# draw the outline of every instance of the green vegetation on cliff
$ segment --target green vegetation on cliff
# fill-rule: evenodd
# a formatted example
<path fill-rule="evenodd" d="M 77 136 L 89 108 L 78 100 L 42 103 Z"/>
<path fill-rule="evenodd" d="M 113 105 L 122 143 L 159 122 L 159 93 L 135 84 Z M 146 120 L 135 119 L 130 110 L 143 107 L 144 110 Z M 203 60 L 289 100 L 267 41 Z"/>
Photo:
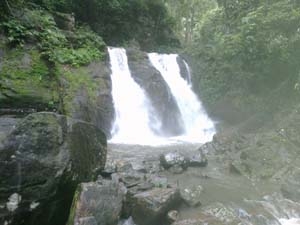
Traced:
<path fill-rule="evenodd" d="M 31 0 L 26 2 L 21 0 L 14 0 L 10 1 L 1 1 L 0 6 L 1 12 L 0 17 L 5 18 L 9 15 L 12 16 L 18 16 L 23 13 L 23 7 L 36 7 L 41 8 L 57 16 L 57 12 L 71 14 L 74 16 L 78 24 L 86 24 L 95 32 L 102 37 L 107 44 L 112 45 L 123 45 L 133 40 L 137 41 L 143 49 L 153 49 L 159 46 L 178 46 L 179 43 L 175 36 L 173 31 L 174 21 L 169 15 L 163 0 L 113 0 L 89 0 L 85 1 L 75 0 L 62 0 L 58 1 L 50 0 Z"/>
<path fill-rule="evenodd" d="M 194 60 L 195 67 L 198 74 L 195 78 L 199 90 L 203 98 L 208 102 L 214 104 L 225 97 L 229 98 L 238 108 L 257 107 L 263 108 L 270 107 L 274 110 L 281 105 L 279 103 L 284 96 L 283 101 L 289 101 L 290 97 L 296 94 L 299 80 L 300 64 L 298 63 L 300 55 L 300 34 L 299 30 L 300 10 L 300 5 L 297 1 L 283 0 L 265 1 L 247 0 L 243 1 L 227 0 L 218 0 L 218 7 L 208 12 L 202 21 L 200 31 L 195 34 L 192 43 L 186 51 Z M 277 98 L 276 102 L 272 101 Z"/>
<path fill-rule="evenodd" d="M 32 108 L 36 110 L 58 110 L 62 112 L 66 110 L 63 100 L 63 92 L 61 86 L 61 76 L 59 68 L 63 66 L 78 67 L 85 66 L 96 60 L 103 60 L 105 55 L 105 44 L 100 36 L 97 35 L 86 26 L 75 26 L 73 15 L 58 13 L 51 13 L 36 6 L 28 6 L 22 10 L 14 8 L 18 14 L 7 15 L 0 24 L 1 28 L 0 47 L 1 45 L 0 90 L 0 102 L 1 108 L 20 109 L 25 109 Z M 82 80 L 87 79 L 83 75 Z"/>

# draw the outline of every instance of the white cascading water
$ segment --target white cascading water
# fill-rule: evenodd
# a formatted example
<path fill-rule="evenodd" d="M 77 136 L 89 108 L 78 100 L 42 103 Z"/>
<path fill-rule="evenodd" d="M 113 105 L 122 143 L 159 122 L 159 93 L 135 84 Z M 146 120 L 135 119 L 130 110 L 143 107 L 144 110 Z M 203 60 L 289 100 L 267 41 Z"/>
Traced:
<path fill-rule="evenodd" d="M 155 135 L 150 127 L 150 123 L 156 123 L 156 120 L 151 121 L 152 116 L 150 115 L 151 111 L 151 107 L 144 92 L 131 76 L 127 59 L 126 50 L 121 48 L 108 48 L 112 73 L 111 75 L 112 83 L 112 93 L 116 116 L 112 131 L 112 142 L 132 144 L 150 144 L 156 141 Z"/>
<path fill-rule="evenodd" d="M 108 48 L 112 72 L 111 76 L 112 82 L 112 93 L 116 116 L 115 121 L 113 125 L 111 142 L 116 143 L 151 145 L 156 145 L 169 144 L 180 141 L 189 142 L 204 143 L 212 140 L 215 131 L 213 122 L 209 119 L 196 96 L 193 92 L 190 85 L 180 75 L 179 67 L 176 59 L 177 55 L 161 55 L 154 53 L 148 54 L 153 65 L 158 69 L 168 85 L 178 105 L 185 127 L 185 133 L 178 137 L 166 138 L 156 136 L 154 130 L 160 126 L 160 122 L 153 114 L 154 110 L 144 91 L 134 80 L 131 75 L 128 65 L 126 50 L 121 48 Z"/>
<path fill-rule="evenodd" d="M 165 54 L 149 53 L 149 58 L 154 67 L 160 72 L 166 82 L 169 86 L 173 96 L 177 102 L 180 111 L 184 122 L 185 128 L 185 133 L 181 138 L 186 141 L 195 142 L 200 142 L 204 143 L 212 140 L 213 135 L 215 134 L 215 130 L 214 125 L 212 121 L 207 115 L 202 105 L 186 80 L 183 79 L 180 74 L 180 69 L 177 62 L 178 54 Z"/>
<path fill-rule="evenodd" d="M 187 80 L 190 87 L 192 85 L 192 81 L 190 68 L 186 61 L 184 59 L 183 61 L 187 70 L 188 76 L 187 75 Z"/>

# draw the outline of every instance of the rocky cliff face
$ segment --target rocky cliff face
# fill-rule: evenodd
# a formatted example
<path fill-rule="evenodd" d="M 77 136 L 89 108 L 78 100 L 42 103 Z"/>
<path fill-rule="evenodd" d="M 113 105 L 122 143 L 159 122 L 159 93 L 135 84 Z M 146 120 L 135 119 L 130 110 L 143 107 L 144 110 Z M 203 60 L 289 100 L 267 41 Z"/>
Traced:
<path fill-rule="evenodd" d="M 76 187 L 79 182 L 93 180 L 97 173 L 103 169 L 106 161 L 106 138 L 102 131 L 98 129 L 92 124 L 76 120 L 60 115 L 53 113 L 33 113 L 21 120 L 3 142 L 2 146 L 0 146 L 0 174 L 1 178 L 0 185 L 1 189 L 0 200 L 0 220 L 1 224 L 63 224 L 68 216 L 68 212 Z"/>
<path fill-rule="evenodd" d="M 50 64 L 42 58 L 37 47 L 33 45 L 27 45 L 20 49 L 16 48 L 11 50 L 5 47 L 4 40 L 0 38 L 0 115 L 25 115 L 33 112 L 42 111 L 55 111 L 69 116 L 73 118 L 93 123 L 100 129 L 102 129 L 108 137 L 110 136 L 111 124 L 114 116 L 114 112 L 111 94 L 110 70 L 106 63 L 102 61 L 95 62 L 88 65 L 77 68 L 65 65 L 56 65 Z"/>
<path fill-rule="evenodd" d="M 62 67 L 60 71 L 60 83 L 63 91 L 62 96 L 62 100 L 65 112 L 65 114 L 73 118 L 89 122 L 93 124 L 103 131 L 109 139 L 112 124 L 114 117 L 114 109 L 111 91 L 111 87 L 110 70 L 105 62 L 94 62 L 85 67 L 75 68 Z"/>
<path fill-rule="evenodd" d="M 57 64 L 50 64 L 42 58 L 37 46 L 33 45 L 10 49 L 5 46 L 4 37 L 0 36 L 0 43 L 0 175 L 0 224 L 46 224 L 65 224 L 67 219 L 74 193 L 79 183 L 92 181 L 104 167 L 106 159 L 106 140 L 110 133 L 110 128 L 114 115 L 113 105 L 111 95 L 110 71 L 105 62 L 101 61 L 92 63 L 86 66 L 76 67 Z"/>
<path fill-rule="evenodd" d="M 171 136 L 175 136 L 182 133 L 184 129 L 183 124 L 179 110 L 175 100 L 171 93 L 169 88 L 164 80 L 160 74 L 151 64 L 146 53 L 139 51 L 135 49 L 128 49 L 127 52 L 129 68 L 130 68 L 132 76 L 137 83 L 141 86 L 148 96 L 153 106 L 153 111 L 159 118 L 162 123 L 162 129 L 164 133 L 159 135 Z"/>

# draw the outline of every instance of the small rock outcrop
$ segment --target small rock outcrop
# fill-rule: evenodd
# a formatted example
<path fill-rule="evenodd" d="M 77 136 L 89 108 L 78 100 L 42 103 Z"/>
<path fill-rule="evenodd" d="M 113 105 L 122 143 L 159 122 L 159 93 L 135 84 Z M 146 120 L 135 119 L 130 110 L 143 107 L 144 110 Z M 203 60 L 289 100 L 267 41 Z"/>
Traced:
<path fill-rule="evenodd" d="M 106 157 L 106 138 L 102 131 L 101 131 L 91 124 L 73 119 L 53 113 L 34 113 L 29 115 L 19 122 L 9 135 L 5 138 L 0 148 L 0 174 L 1 178 L 0 183 L 1 190 L 0 199 L 0 224 L 6 224 L 19 225 L 24 224 L 28 225 L 39 224 L 49 225 L 56 224 L 64 224 L 68 216 L 68 213 L 77 184 L 81 182 L 92 180 L 97 173 L 104 168 Z"/>
<path fill-rule="evenodd" d="M 164 167 L 162 168 L 168 169 L 177 166 L 181 167 L 184 169 L 186 169 L 188 164 L 188 159 L 183 155 L 177 152 L 169 152 L 171 153 L 162 154 L 160 157 L 160 164 Z"/>
<path fill-rule="evenodd" d="M 64 91 L 62 94 L 63 98 L 63 107 L 65 111 L 65 114 L 75 119 L 82 120 L 93 124 L 104 132 L 109 139 L 114 117 L 114 109 L 111 91 L 112 86 L 110 76 L 110 71 L 104 62 L 95 62 L 85 67 L 77 68 L 62 68 L 62 77 L 60 81 L 62 87 Z"/>
<path fill-rule="evenodd" d="M 189 167 L 203 167 L 207 166 L 208 162 L 206 155 L 203 152 L 201 148 L 196 152 L 186 153 L 172 152 L 167 153 L 163 154 L 160 155 L 160 164 L 164 169 L 169 170 L 174 173 L 181 173 L 186 169 Z"/>
<path fill-rule="evenodd" d="M 195 207 L 201 205 L 201 199 L 203 192 L 203 187 L 199 185 L 198 186 L 194 186 L 190 188 L 185 188 L 181 190 L 180 191 L 181 196 L 183 200 L 188 206 Z"/>

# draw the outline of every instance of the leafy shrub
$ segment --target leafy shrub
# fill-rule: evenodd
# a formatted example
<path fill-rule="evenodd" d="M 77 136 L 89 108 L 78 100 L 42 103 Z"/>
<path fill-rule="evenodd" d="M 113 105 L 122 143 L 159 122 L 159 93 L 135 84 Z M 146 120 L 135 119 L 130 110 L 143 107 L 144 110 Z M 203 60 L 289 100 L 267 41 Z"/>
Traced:
<path fill-rule="evenodd" d="M 14 47 L 18 45 L 22 46 L 27 42 L 32 42 L 36 43 L 40 50 L 42 57 L 50 62 L 54 63 L 56 62 L 64 64 L 69 64 L 74 66 L 78 66 L 87 64 L 94 60 L 103 58 L 105 44 L 100 36 L 91 31 L 88 27 L 81 27 L 73 32 L 66 33 L 57 27 L 53 17 L 50 14 L 43 10 L 38 9 L 32 10 L 25 9 L 22 18 L 18 19 L 10 19 L 0 24 L 4 28 L 9 46 Z"/>
<path fill-rule="evenodd" d="M 220 7 L 207 15 L 203 23 L 200 33 L 188 52 L 197 59 L 197 70 L 202 72 L 196 78 L 201 93 L 203 97 L 210 101 L 216 101 L 224 96 L 229 95 L 234 92 L 240 95 L 244 95 L 245 99 L 250 95 L 263 96 L 267 92 L 271 92 L 280 86 L 283 81 L 290 80 L 296 82 L 300 69 L 300 65 L 297 61 L 300 56 L 300 34 L 299 30 L 300 10 L 299 4 L 295 1 L 284 0 L 264 1 L 249 0 L 243 1 L 227 1 L 219 0 Z"/>

